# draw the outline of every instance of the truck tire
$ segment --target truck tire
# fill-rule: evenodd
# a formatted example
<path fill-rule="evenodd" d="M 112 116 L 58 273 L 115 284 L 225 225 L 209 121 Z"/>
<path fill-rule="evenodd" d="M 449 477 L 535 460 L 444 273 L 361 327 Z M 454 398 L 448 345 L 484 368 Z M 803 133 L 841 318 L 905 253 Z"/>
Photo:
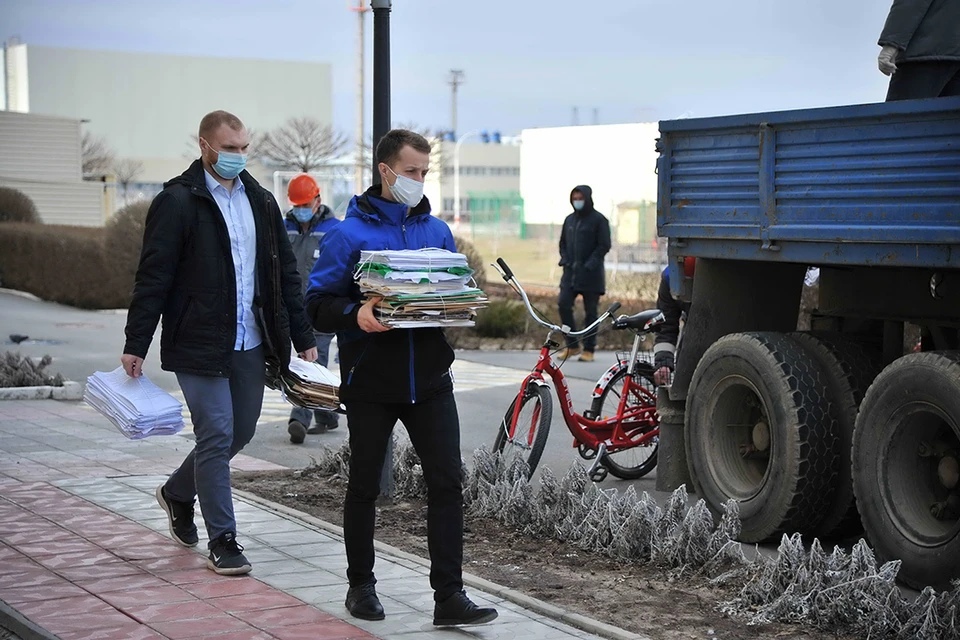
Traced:
<path fill-rule="evenodd" d="M 926 352 L 903 356 L 885 368 L 870 387 L 861 405 L 853 440 L 853 474 L 855 494 L 865 529 L 880 560 L 902 560 L 899 579 L 917 589 L 930 585 L 938 589 L 948 589 L 951 580 L 960 576 L 960 485 L 957 480 L 960 457 L 960 352 Z"/>
<path fill-rule="evenodd" d="M 707 349 L 693 373 L 685 415 L 685 442 L 694 488 L 716 514 L 730 498 L 739 502 L 742 542 L 764 542 L 785 532 L 810 531 L 820 523 L 825 505 L 831 504 L 839 466 L 836 430 L 825 393 L 826 377 L 818 363 L 783 333 L 734 333 L 721 338 Z"/>
<path fill-rule="evenodd" d="M 825 391 L 838 428 L 837 435 L 839 443 L 839 473 L 832 504 L 827 505 L 821 523 L 809 533 L 821 539 L 840 540 L 860 535 L 863 530 L 853 490 L 852 461 L 852 444 L 856 420 L 860 405 L 868 388 L 881 369 L 880 353 L 838 334 L 818 333 L 794 333 L 789 336 L 799 343 L 820 365 L 826 376 Z"/>

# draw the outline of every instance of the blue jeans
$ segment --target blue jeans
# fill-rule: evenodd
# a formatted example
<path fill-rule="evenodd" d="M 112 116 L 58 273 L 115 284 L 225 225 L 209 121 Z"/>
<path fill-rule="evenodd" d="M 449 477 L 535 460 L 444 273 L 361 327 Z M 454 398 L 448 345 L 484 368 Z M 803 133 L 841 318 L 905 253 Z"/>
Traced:
<path fill-rule="evenodd" d="M 234 351 L 232 358 L 232 370 L 230 379 L 182 373 L 176 374 L 192 417 L 196 445 L 180 466 L 168 479 L 165 485 L 166 496 L 177 501 L 192 502 L 196 495 L 199 500 L 208 535 L 211 542 L 224 533 L 236 531 L 230 480 L 230 461 L 253 437 L 262 406 L 265 372 L 264 354 L 262 345 L 247 351 Z"/>
<path fill-rule="evenodd" d="M 299 407 L 294 407 L 291 411 L 289 421 L 298 421 L 308 428 L 311 423 L 311 418 L 315 417 L 317 424 L 328 427 L 337 425 L 339 418 L 338 413 L 321 410 L 312 410 Z M 315 336 L 318 353 L 317 363 L 325 367 L 328 367 L 330 345 L 334 336 L 332 333 L 321 333 L 315 332 Z"/>

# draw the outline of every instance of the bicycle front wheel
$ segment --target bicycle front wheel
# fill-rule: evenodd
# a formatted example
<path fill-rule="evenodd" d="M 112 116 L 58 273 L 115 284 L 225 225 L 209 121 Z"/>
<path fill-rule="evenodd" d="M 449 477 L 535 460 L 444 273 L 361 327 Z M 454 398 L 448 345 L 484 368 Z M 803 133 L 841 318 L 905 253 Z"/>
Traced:
<path fill-rule="evenodd" d="M 613 476 L 621 479 L 630 480 L 641 478 L 654 469 L 657 463 L 658 443 L 658 435 L 643 443 L 614 453 L 606 454 L 601 461 Z M 626 379 L 627 371 L 624 369 L 617 373 L 610 381 L 600 397 L 595 399 L 592 409 L 599 420 L 617 415 L 621 398 L 626 391 Z M 656 408 L 656 393 L 652 367 L 638 366 L 634 381 L 650 394 L 650 397 L 632 386 L 629 392 L 625 410 L 628 412 L 643 408 Z M 630 438 L 637 440 L 649 432 L 651 428 L 635 427 L 625 424 L 624 429 Z"/>
<path fill-rule="evenodd" d="M 528 478 L 532 476 L 541 458 L 546 442 L 552 418 L 552 398 L 548 388 L 535 384 L 530 384 L 510 405 L 499 425 L 494 445 L 494 452 L 500 453 L 504 461 L 508 466 L 517 458 L 524 460 L 528 467 Z M 515 409 L 519 401 L 520 408 L 515 417 Z"/>

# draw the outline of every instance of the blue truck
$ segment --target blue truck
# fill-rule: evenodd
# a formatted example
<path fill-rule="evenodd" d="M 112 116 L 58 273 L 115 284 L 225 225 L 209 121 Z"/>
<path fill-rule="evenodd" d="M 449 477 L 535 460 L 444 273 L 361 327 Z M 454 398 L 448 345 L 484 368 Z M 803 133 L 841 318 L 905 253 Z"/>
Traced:
<path fill-rule="evenodd" d="M 944 587 L 960 575 L 960 97 L 660 122 L 658 146 L 658 230 L 668 241 L 672 295 L 691 303 L 679 348 L 674 382 L 657 397 L 661 426 L 657 487 L 668 491 L 686 483 L 717 513 L 729 499 L 739 503 L 742 541 L 760 542 L 794 531 L 826 540 L 846 540 L 864 534 L 882 560 L 901 559 L 900 578 L 909 585 Z M 807 328 L 797 330 L 805 276 L 810 267 L 820 268 Z"/>

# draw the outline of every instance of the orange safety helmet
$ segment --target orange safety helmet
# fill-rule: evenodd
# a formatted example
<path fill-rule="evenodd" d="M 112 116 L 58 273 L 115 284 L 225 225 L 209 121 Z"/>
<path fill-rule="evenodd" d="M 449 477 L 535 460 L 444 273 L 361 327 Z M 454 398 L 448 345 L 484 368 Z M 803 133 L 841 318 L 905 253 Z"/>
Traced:
<path fill-rule="evenodd" d="M 288 200 L 295 206 L 303 206 L 309 203 L 320 194 L 320 189 L 315 179 L 311 176 L 307 174 L 299 174 L 292 179 L 288 185 Z"/>

